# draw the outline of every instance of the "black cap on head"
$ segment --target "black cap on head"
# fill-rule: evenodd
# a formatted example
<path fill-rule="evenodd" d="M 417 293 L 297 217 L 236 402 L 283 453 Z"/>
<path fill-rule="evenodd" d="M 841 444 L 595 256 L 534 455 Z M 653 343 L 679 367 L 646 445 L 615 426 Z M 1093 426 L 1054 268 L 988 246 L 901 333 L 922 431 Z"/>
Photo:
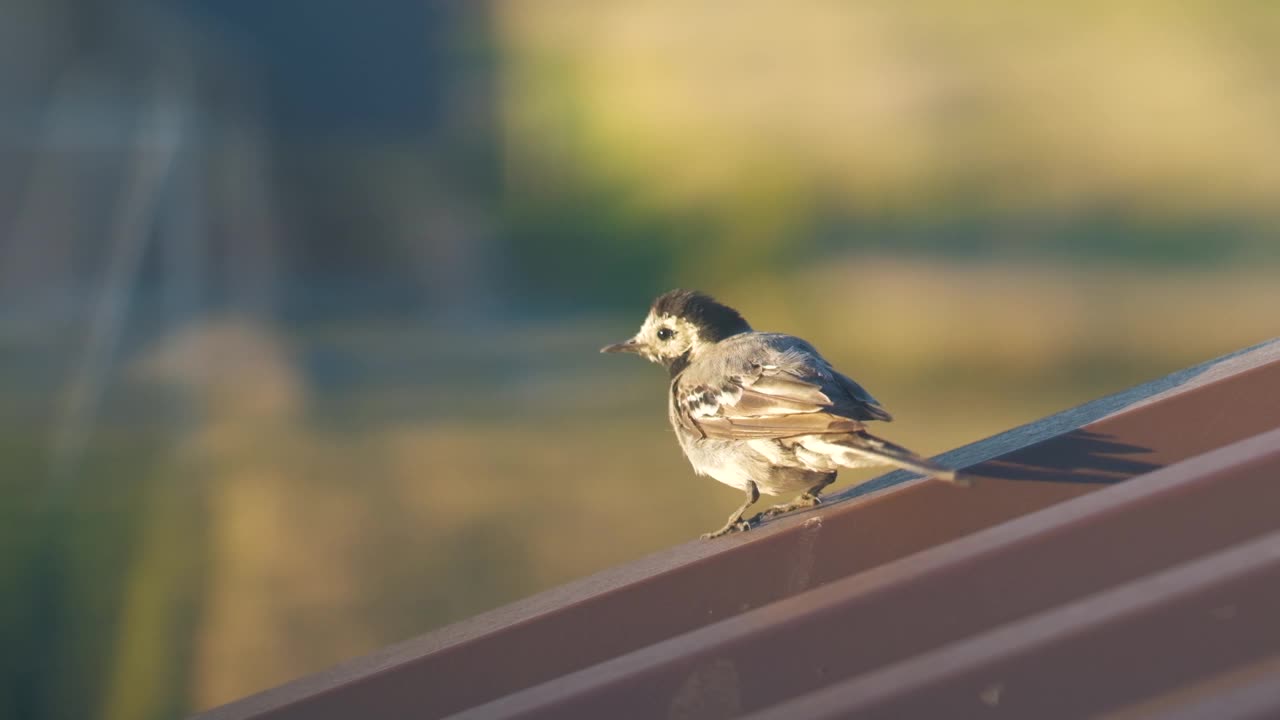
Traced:
<path fill-rule="evenodd" d="M 698 326 L 702 339 L 714 342 L 751 330 L 750 326 L 736 310 L 720 303 L 707 294 L 690 290 L 676 289 L 663 294 L 653 301 L 652 311 L 659 315 L 669 315 L 682 318 Z"/>

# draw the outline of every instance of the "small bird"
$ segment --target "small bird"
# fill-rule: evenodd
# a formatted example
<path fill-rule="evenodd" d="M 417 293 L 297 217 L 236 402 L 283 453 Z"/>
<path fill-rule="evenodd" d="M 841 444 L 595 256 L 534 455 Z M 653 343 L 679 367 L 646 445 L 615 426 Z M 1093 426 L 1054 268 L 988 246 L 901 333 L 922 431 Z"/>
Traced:
<path fill-rule="evenodd" d="M 834 369 L 807 341 L 785 334 L 757 332 L 733 309 L 700 292 L 676 289 L 656 298 L 641 328 L 634 338 L 602 348 L 602 353 L 636 353 L 670 371 L 669 417 L 682 449 L 696 472 L 745 491 L 746 500 L 719 530 L 701 536 L 706 539 L 749 529 L 755 521 L 821 503 L 820 492 L 835 480 L 837 469 L 889 464 L 961 485 L 969 484 L 954 471 L 866 431 L 864 420 L 892 421 L 892 417 L 864 387 Z M 748 520 L 744 515 L 763 493 L 774 495 L 803 491 L 793 502 L 774 506 Z"/>

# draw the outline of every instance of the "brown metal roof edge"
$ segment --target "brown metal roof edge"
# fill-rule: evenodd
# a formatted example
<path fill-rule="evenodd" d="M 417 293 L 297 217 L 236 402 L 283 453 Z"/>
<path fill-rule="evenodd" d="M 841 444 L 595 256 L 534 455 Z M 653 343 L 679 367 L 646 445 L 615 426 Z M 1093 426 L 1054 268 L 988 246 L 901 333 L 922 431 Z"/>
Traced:
<path fill-rule="evenodd" d="M 1267 675 L 1255 681 L 1167 712 L 1148 716 L 1168 720 L 1273 720 L 1280 715 L 1280 673 L 1271 668 L 1266 668 Z"/>
<path fill-rule="evenodd" d="M 611 568 L 461 622 L 394 645 L 323 671 L 224 705 L 195 716 L 209 720 L 263 716 L 305 700 L 314 700 L 347 686 L 391 672 L 404 665 L 544 617 L 561 614 L 642 581 L 728 553 L 735 553 L 774 534 L 800 532 L 799 520 L 774 522 L 744 537 L 716 543 L 694 542 L 663 550 L 626 565 Z M 1280 340 L 1271 340 L 1034 422 L 947 453 L 941 457 L 956 466 L 964 467 L 1050 439 L 1104 418 L 1182 394 L 1216 381 L 1280 360 Z M 893 486 L 891 494 L 919 486 L 924 480 L 909 481 L 913 475 L 895 471 L 832 497 L 833 502 Z M 875 498 L 887 498 L 884 492 L 876 492 Z"/>
<path fill-rule="evenodd" d="M 1215 720 L 1265 720 L 1280 717 L 1280 655 L 1273 656 L 1252 666 L 1244 671 L 1254 676 L 1251 681 L 1212 693 L 1206 693 L 1198 700 L 1169 711 L 1149 714 L 1148 718 L 1157 717 L 1163 720 L 1203 720 L 1207 718 Z"/>
<path fill-rule="evenodd" d="M 936 457 L 939 461 L 951 467 L 967 468 L 1067 432 L 1072 431 L 1121 413 L 1133 411 L 1240 373 L 1280 360 L 1280 337 L 1277 337 L 1089 402 L 951 450 Z M 916 478 L 914 474 L 900 469 L 839 492 L 830 492 L 827 496 L 831 503 L 871 493 Z"/>
<path fill-rule="evenodd" d="M 1215 476 L 1267 462 L 1274 466 L 1280 464 L 1280 427 L 1267 432 L 1070 501 L 1064 502 L 991 528 L 744 613 L 450 716 L 464 719 L 575 716 L 599 711 L 602 704 L 622 704 L 640 697 L 652 697 L 658 688 L 680 684 L 672 675 L 685 675 L 688 667 L 713 656 L 730 665 L 740 664 L 743 658 L 772 652 L 785 656 L 798 645 L 807 646 L 823 642 L 819 628 L 851 613 L 873 618 L 872 606 L 882 611 L 902 601 L 897 588 L 924 585 L 960 567 L 974 569 L 979 563 L 998 560 L 1001 567 L 1014 566 L 1010 551 L 1024 555 L 1035 550 L 1031 543 L 1038 538 L 1059 537 L 1065 541 L 1093 522 L 1159 504 L 1199 486 L 1211 486 Z M 609 697 L 611 685 L 627 682 L 629 697 Z M 758 679 L 737 668 L 739 682 L 750 683 Z M 774 683 L 786 682 L 781 673 L 771 674 Z M 594 704 L 577 701 L 594 694 Z M 829 682 L 836 670 L 830 667 L 826 674 Z M 964 628 L 950 627 L 949 632 L 965 632 Z"/>
<path fill-rule="evenodd" d="M 1165 720 L 1201 720 L 1207 718 L 1218 720 L 1253 718 L 1272 718 L 1280 716 L 1280 653 L 1276 653 L 1262 659 L 1241 664 L 1165 693 L 1106 711 L 1097 720 L 1149 720 L 1156 717 Z"/>
<path fill-rule="evenodd" d="M 1025 661 L 1028 655 L 1087 633 L 1100 635 L 1123 626 L 1125 634 L 1135 634 L 1134 620 L 1165 606 L 1180 604 L 1231 583 L 1256 579 L 1280 588 L 1274 581 L 1280 574 L 1280 529 L 1264 536 L 1047 611 L 823 689 L 750 715 L 755 720 L 794 718 L 841 718 L 884 707 L 906 697 L 912 703 L 930 703 L 925 690 L 936 686 L 966 684 L 973 686 L 972 701 L 980 701 L 983 681 L 964 683 L 972 677 L 1000 679 L 998 667 Z M 1064 685 L 1071 685 L 1073 693 L 1084 693 L 1087 686 L 1080 675 L 1062 675 Z M 963 705 L 952 702 L 947 705 L 956 716 L 965 715 Z M 1181 656 L 1195 656 L 1191 645 L 1183 645 Z M 1166 657 L 1165 662 L 1188 662 L 1189 658 Z M 1117 686 L 1135 680 L 1131 678 L 1115 678 Z M 1103 645 L 1112 644 L 1114 638 L 1101 638 Z M 1153 636 L 1147 641 L 1154 644 L 1158 636 Z"/>
<path fill-rule="evenodd" d="M 760 588 L 784 583 L 787 595 L 871 568 L 1067 499 L 1062 490 L 1082 487 L 1078 483 L 983 481 L 970 490 L 958 490 L 941 483 L 917 482 L 790 520 L 759 530 L 755 539 L 742 539 L 741 552 L 719 554 L 693 567 L 678 567 L 660 577 L 636 582 L 598 604 L 593 613 L 564 612 L 553 633 L 534 623 L 517 636 L 490 639 L 469 649 L 486 648 L 479 666 L 473 657 L 450 663 L 448 654 L 402 673 L 396 683 L 367 683 L 344 695 L 341 703 L 309 703 L 311 714 L 375 706 L 386 712 L 435 714 L 447 706 L 457 711 L 535 684 L 523 664 L 562 668 L 558 673 L 541 672 L 541 681 L 562 685 L 572 672 L 642 648 L 642 643 L 606 654 L 599 652 L 602 644 L 634 624 L 651 624 L 675 613 L 708 606 L 707 595 L 742 601 L 742 610 L 763 605 Z M 1094 435 L 1132 441 L 1151 448 L 1151 458 L 1170 464 L 1280 425 L 1280 406 L 1270 400 L 1280 393 L 1279 361 L 1230 375 L 1130 412 L 1116 413 L 1089 426 Z M 1077 475 L 1081 456 L 1078 433 L 1069 433 L 1035 445 L 1033 456 L 1018 450 L 1008 456 L 1040 464 L 1059 464 Z M 507 692 L 467 693 L 474 700 L 458 704 L 455 691 L 501 673 L 511 657 L 524 658 L 513 667 L 524 679 L 523 684 L 506 684 Z M 643 687 L 663 695 L 662 685 L 632 678 L 628 683 L 631 694 L 617 705 L 631 708 L 652 700 Z M 1212 493 L 1195 514 L 1227 497 L 1241 498 L 1238 488 L 1230 494 Z M 758 660 L 754 653 L 738 654 L 742 678 Z M 650 636 L 650 644 L 697 631 L 694 625 L 680 631 Z M 698 626 L 707 626 L 727 614 L 706 613 Z M 828 662 L 827 678 L 847 658 Z M 565 670 L 562 661 L 571 655 L 580 663 Z M 595 705 L 593 711 L 609 714 L 611 708 Z M 751 679 L 768 683 L 775 673 Z M 564 645 L 562 637 L 576 637 L 575 643 Z M 1263 507 L 1256 503 L 1246 506 L 1251 513 Z M 980 476 L 988 471 L 981 466 L 972 470 Z M 673 656 L 671 667 L 679 666 L 680 656 Z M 791 583 L 797 575 L 807 583 Z M 998 587 L 1019 587 L 1004 581 Z"/>

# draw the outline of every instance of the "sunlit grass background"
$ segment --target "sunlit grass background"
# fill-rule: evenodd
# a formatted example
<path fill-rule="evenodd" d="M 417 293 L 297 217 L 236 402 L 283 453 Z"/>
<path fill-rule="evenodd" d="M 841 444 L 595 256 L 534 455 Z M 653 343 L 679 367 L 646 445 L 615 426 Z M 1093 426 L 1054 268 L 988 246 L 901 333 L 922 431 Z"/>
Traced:
<path fill-rule="evenodd" d="M 760 328 L 801 334 L 867 387 L 899 418 L 885 434 L 933 454 L 1277 335 L 1280 300 L 1280 11 L 1265 3 L 913 3 L 503 2 L 363 9 L 320 3 L 300 16 L 282 6 L 192 0 L 176 4 L 0 0 L 0 46 L 13 56 L 0 70 L 0 209 L 0 718 L 162 718 L 216 705 L 696 536 L 721 521 L 738 493 L 691 474 L 665 424 L 665 373 L 636 359 L 599 356 L 598 347 L 632 334 L 653 294 L 678 284 L 714 292 Z"/>

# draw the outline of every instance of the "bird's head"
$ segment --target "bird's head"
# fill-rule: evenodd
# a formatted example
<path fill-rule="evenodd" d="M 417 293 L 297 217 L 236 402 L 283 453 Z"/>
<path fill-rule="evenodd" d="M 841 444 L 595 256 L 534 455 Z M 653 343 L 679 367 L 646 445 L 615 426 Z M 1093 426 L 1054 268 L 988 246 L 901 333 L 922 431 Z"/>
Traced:
<path fill-rule="evenodd" d="M 636 335 L 627 341 L 607 346 L 600 352 L 611 353 L 636 353 L 675 372 L 679 371 L 707 348 L 728 337 L 752 330 L 737 311 L 700 292 L 678 289 L 667 292 L 655 299 L 644 322 Z"/>

